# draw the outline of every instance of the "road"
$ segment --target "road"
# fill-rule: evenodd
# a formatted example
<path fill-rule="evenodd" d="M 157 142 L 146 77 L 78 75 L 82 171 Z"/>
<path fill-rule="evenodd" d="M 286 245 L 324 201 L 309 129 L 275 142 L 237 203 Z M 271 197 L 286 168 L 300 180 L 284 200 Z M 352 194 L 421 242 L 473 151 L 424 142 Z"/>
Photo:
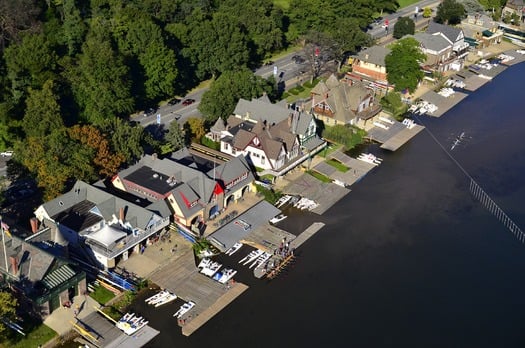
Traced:
<path fill-rule="evenodd" d="M 399 10 L 395 13 L 389 14 L 383 17 L 383 21 L 375 25 L 370 29 L 366 32 L 370 35 L 375 39 L 383 37 L 388 34 L 384 27 L 385 20 L 389 20 L 389 28 L 388 32 L 391 34 L 392 33 L 394 24 L 396 23 L 399 17 L 409 17 L 414 20 L 414 16 L 416 7 L 421 11 L 423 8 L 428 7 L 434 9 L 441 3 L 434 0 L 423 0 L 419 2 L 411 5 Z M 417 21 L 422 20 L 422 12 L 419 12 L 417 16 Z"/>
<path fill-rule="evenodd" d="M 145 116 L 136 116 L 131 119 L 145 127 L 157 124 L 157 115 L 160 114 L 160 123 L 163 127 L 167 128 L 177 115 L 182 115 L 178 121 L 180 124 L 184 124 L 190 117 L 203 117 L 197 108 L 207 87 L 186 95 L 184 99 L 190 98 L 196 100 L 192 105 L 185 106 L 180 103 L 173 105 L 165 105 L 158 108 L 155 112 Z M 273 64 L 259 68 L 254 73 L 266 79 L 274 73 L 274 68 L 277 69 L 278 82 L 284 82 L 285 89 L 291 88 L 310 77 L 309 72 L 310 69 L 307 62 L 301 64 L 297 64 L 293 61 L 292 56 L 299 53 L 292 53 L 275 60 Z M 435 0 L 422 0 L 422 1 L 404 8 L 393 14 L 386 15 L 383 19 L 388 19 L 389 23 L 389 33 L 391 34 L 393 30 L 393 26 L 399 17 L 404 16 L 410 16 L 414 18 L 416 6 L 420 9 L 427 7 L 434 8 L 440 4 Z M 382 27 L 384 20 L 366 32 L 376 39 L 380 39 L 387 36 L 387 31 Z M 418 15 L 418 23 L 422 18 L 421 11 Z"/>

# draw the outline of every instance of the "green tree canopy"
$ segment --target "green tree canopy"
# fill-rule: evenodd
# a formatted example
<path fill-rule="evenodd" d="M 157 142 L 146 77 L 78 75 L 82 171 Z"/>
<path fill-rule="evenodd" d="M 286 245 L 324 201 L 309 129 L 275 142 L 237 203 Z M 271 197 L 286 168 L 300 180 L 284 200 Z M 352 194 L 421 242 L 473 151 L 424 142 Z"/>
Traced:
<path fill-rule="evenodd" d="M 16 315 L 17 301 L 10 292 L 4 291 L 0 291 L 0 317 L 10 320 L 14 320 Z M 0 320 L 0 338 L 5 338 L 8 330 L 8 328 L 4 322 Z"/>
<path fill-rule="evenodd" d="M 249 100 L 253 98 L 259 97 L 265 92 L 270 95 L 273 95 L 275 85 L 270 81 L 266 80 L 259 76 L 255 75 L 248 69 L 244 69 L 237 71 L 232 71 L 226 72 L 219 77 L 204 94 L 198 108 L 206 117 L 209 122 L 213 122 L 220 117 L 226 119 L 234 110 L 239 98 L 243 98 Z"/>
<path fill-rule="evenodd" d="M 443 0 L 438 6 L 436 15 L 434 19 L 437 23 L 454 25 L 455 24 L 459 24 L 465 16 L 465 9 L 463 5 L 455 0 Z"/>
<path fill-rule="evenodd" d="M 399 39 L 406 35 L 413 35 L 415 31 L 415 24 L 413 20 L 411 18 L 407 17 L 399 17 L 397 21 L 394 25 L 394 27 L 393 34 L 394 38 Z"/>
<path fill-rule="evenodd" d="M 407 89 L 411 92 L 414 92 L 419 82 L 423 77 L 423 73 L 420 68 L 420 66 L 426 59 L 426 55 L 422 52 L 418 41 L 411 37 L 400 39 L 400 40 L 393 44 L 391 48 L 391 52 L 385 57 L 385 61 L 387 73 L 387 78 L 389 83 L 395 85 L 395 91 L 401 91 Z"/>
<path fill-rule="evenodd" d="M 48 79 L 44 84 L 41 90 L 35 89 L 30 89 L 28 98 L 26 100 L 26 111 L 22 123 L 22 127 L 26 135 L 34 137 L 46 136 L 56 129 L 64 128 L 64 125 L 58 100 L 59 96 L 54 92 L 54 82 Z"/>
<path fill-rule="evenodd" d="M 185 135 L 183 131 L 177 121 L 174 121 L 170 123 L 169 127 L 168 132 L 165 136 L 165 140 L 169 142 L 171 146 L 172 151 L 176 151 L 184 147 L 185 143 Z"/>
<path fill-rule="evenodd" d="M 75 98 L 81 107 L 83 118 L 93 124 L 102 124 L 105 119 L 110 119 L 121 113 L 133 111 L 134 102 L 130 90 L 129 71 L 121 56 L 113 50 L 112 45 L 108 38 L 101 35 L 88 35 L 82 49 L 82 53 L 79 58 L 78 65 L 68 72 Z"/>

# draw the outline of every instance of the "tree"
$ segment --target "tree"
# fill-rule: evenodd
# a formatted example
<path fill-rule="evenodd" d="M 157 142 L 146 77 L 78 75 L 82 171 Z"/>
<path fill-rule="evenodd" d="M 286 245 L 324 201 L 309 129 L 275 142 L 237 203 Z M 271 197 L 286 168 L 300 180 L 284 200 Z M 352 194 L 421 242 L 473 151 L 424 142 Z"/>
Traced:
<path fill-rule="evenodd" d="M 265 80 L 261 77 L 254 74 L 249 69 L 243 69 L 236 71 L 229 71 L 222 74 L 217 80 L 213 82 L 209 90 L 205 92 L 199 105 L 198 109 L 205 115 L 207 120 L 211 123 L 217 120 L 219 117 L 226 118 L 231 115 L 240 97 L 241 98 L 250 100 L 253 98 L 259 97 L 265 93 L 272 95 L 276 86 L 272 82 Z"/>
<path fill-rule="evenodd" d="M 22 41 L 18 44 L 13 44 L 6 48 L 4 55 L 7 69 L 8 77 L 11 83 L 11 92 L 16 103 L 21 100 L 26 96 L 28 87 L 41 88 L 45 81 L 56 78 L 54 71 L 56 67 L 57 57 L 46 37 L 42 34 L 28 34 L 23 37 Z"/>
<path fill-rule="evenodd" d="M 432 8 L 428 7 L 425 7 L 423 11 L 423 17 L 426 18 L 430 18 L 432 15 Z"/>
<path fill-rule="evenodd" d="M 339 69 L 342 66 L 349 53 L 355 53 L 362 47 L 369 46 L 372 40 L 370 36 L 363 31 L 359 26 L 357 20 L 350 18 L 341 18 L 341 25 L 335 28 L 330 34 L 334 42 L 334 59 L 339 62 Z"/>
<path fill-rule="evenodd" d="M 75 54 L 79 51 L 83 41 L 87 28 L 86 24 L 81 17 L 80 10 L 76 7 L 75 0 L 64 0 L 63 3 L 63 22 L 62 29 L 63 27 L 64 40 L 67 46 L 68 50 L 68 54 L 71 56 Z"/>
<path fill-rule="evenodd" d="M 25 115 L 23 120 L 22 127 L 26 135 L 34 137 L 45 136 L 49 135 L 54 130 L 64 127 L 64 125 L 58 101 L 59 96 L 54 92 L 54 82 L 48 79 L 44 84 L 41 90 L 35 89 L 29 89 L 29 94 L 26 103 L 26 108 Z"/>
<path fill-rule="evenodd" d="M 97 166 L 99 174 L 106 176 L 110 176 L 116 174 L 120 166 L 125 161 L 125 155 L 118 153 L 113 153 L 109 145 L 109 142 L 103 134 L 95 127 L 91 125 L 76 125 L 68 129 L 68 133 L 71 138 L 94 150 L 95 155 L 92 162 Z"/>
<path fill-rule="evenodd" d="M 304 39 L 305 45 L 302 51 L 306 59 L 309 68 L 312 74 L 312 81 L 319 76 L 325 68 L 328 62 L 334 58 L 337 48 L 337 44 L 333 37 L 327 33 L 314 31 L 311 31 L 306 34 Z"/>
<path fill-rule="evenodd" d="M 391 92 L 386 95 L 382 98 L 380 102 L 384 109 L 388 111 L 397 119 L 399 119 L 405 113 L 407 109 L 407 105 L 402 102 L 401 95 L 396 92 Z"/>
<path fill-rule="evenodd" d="M 401 91 L 407 89 L 411 92 L 414 92 L 419 82 L 423 77 L 423 73 L 420 68 L 420 66 L 426 59 L 426 55 L 420 50 L 420 46 L 418 41 L 411 37 L 407 37 L 400 40 L 393 44 L 391 48 L 391 52 L 385 57 L 385 61 L 387 74 L 388 83 L 395 85 L 395 91 Z"/>
<path fill-rule="evenodd" d="M 143 150 L 142 143 L 144 139 L 144 128 L 139 125 L 131 125 L 130 123 L 126 122 L 119 118 L 117 118 L 104 125 L 103 129 L 105 134 L 110 134 L 111 146 L 114 152 L 121 154 L 124 156 L 126 163 L 131 163 L 142 155 L 144 151 Z"/>
<path fill-rule="evenodd" d="M 17 301 L 12 294 L 6 291 L 0 291 L 0 318 L 4 318 L 8 320 L 14 320 L 16 315 Z M 4 322 L 0 320 L 0 337 L 5 339 L 8 328 Z"/>
<path fill-rule="evenodd" d="M 20 32 L 36 32 L 39 27 L 39 23 L 37 20 L 40 10 L 36 5 L 35 1 L 31 0 L 0 0 L 0 52 L 6 47 L 6 43 L 18 40 Z"/>
<path fill-rule="evenodd" d="M 204 120 L 201 118 L 192 117 L 187 120 L 186 124 L 189 131 L 193 140 L 199 142 L 201 138 L 205 135 Z"/>
<path fill-rule="evenodd" d="M 413 35 L 415 31 L 415 24 L 413 20 L 407 17 L 399 17 L 398 21 L 394 24 L 394 29 L 393 34 L 394 38 L 399 39 L 406 35 Z"/>
<path fill-rule="evenodd" d="M 101 34 L 91 33 L 83 44 L 82 51 L 78 61 L 78 65 L 66 74 L 71 82 L 75 99 L 82 108 L 82 115 L 85 120 L 98 125 L 103 123 L 105 119 L 114 117 L 118 114 L 132 111 L 134 103 L 130 90 L 129 71 L 122 58 L 113 49 L 110 40 Z"/>
<path fill-rule="evenodd" d="M 444 0 L 438 5 L 436 17 L 434 18 L 435 22 L 443 24 L 451 24 L 449 25 L 459 24 L 465 16 L 465 9 L 463 5 L 455 0 Z"/>
<path fill-rule="evenodd" d="M 165 138 L 169 143 L 171 145 L 171 149 L 172 151 L 176 151 L 184 147 L 185 143 L 185 135 L 183 131 L 180 127 L 177 121 L 174 121 L 170 123 L 169 127 L 168 132 L 165 137 Z"/>

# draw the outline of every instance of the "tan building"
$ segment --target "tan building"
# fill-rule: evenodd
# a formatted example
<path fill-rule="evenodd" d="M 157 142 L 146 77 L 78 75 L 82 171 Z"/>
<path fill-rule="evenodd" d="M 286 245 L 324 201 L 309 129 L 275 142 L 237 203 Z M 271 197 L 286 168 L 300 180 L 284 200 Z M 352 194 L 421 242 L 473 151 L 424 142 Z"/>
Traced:
<path fill-rule="evenodd" d="M 355 125 L 363 129 L 367 123 L 373 123 L 373 119 L 381 110 L 379 103 L 376 104 L 373 91 L 367 88 L 361 83 L 358 82 L 351 84 L 339 81 L 333 73 L 326 82 L 322 81 L 317 84 L 311 91 L 311 96 L 312 100 L 311 109 L 315 117 L 329 126 L 340 125 Z"/>
<path fill-rule="evenodd" d="M 385 47 L 379 46 L 372 46 L 372 47 L 365 49 L 358 53 L 356 57 L 354 57 L 352 65 L 352 72 L 358 74 L 368 77 L 374 80 L 382 81 L 387 81 L 387 74 L 385 61 L 385 57 L 389 54 L 391 50 Z"/>

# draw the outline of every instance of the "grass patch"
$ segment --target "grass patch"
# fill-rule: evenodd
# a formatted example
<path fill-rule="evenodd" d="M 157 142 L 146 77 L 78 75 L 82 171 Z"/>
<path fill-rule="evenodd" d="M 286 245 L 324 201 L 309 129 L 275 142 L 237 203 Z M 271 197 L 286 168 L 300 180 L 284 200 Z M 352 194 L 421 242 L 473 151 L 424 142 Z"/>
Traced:
<path fill-rule="evenodd" d="M 220 143 L 218 142 L 216 142 L 204 136 L 201 139 L 201 144 L 211 149 L 218 151 L 220 151 Z"/>
<path fill-rule="evenodd" d="M 343 148 L 343 145 L 341 144 L 333 143 L 329 143 L 329 145 L 325 147 L 325 148 L 322 152 L 322 154 L 320 153 L 321 156 L 325 158 L 330 154 L 338 150 L 339 149 Z"/>
<path fill-rule="evenodd" d="M 342 172 L 346 172 L 350 169 L 344 165 L 336 160 L 330 159 L 331 160 L 327 160 L 326 163 L 332 166 L 338 170 L 338 171 Z"/>
<path fill-rule="evenodd" d="M 318 83 L 319 82 L 319 78 L 317 78 L 312 81 L 309 80 L 304 83 L 303 86 L 307 88 L 311 88 L 315 87 Z"/>
<path fill-rule="evenodd" d="M 331 179 L 326 176 L 315 171 L 309 170 L 305 172 L 311 175 L 322 182 L 327 183 L 331 183 L 332 181 Z"/>
<path fill-rule="evenodd" d="M 272 190 L 256 184 L 256 188 L 258 193 L 262 194 L 265 200 L 272 204 L 275 204 L 280 197 L 282 196 L 282 192 Z"/>
<path fill-rule="evenodd" d="M 26 334 L 26 336 L 21 339 L 17 341 L 9 341 L 1 343 L 1 347 L 18 348 L 22 348 L 43 346 L 46 343 L 58 335 L 56 332 L 44 324 L 38 326 L 32 331 Z"/>
<path fill-rule="evenodd" d="M 398 5 L 399 3 L 400 8 L 404 8 L 410 5 L 414 4 L 418 2 L 418 0 L 398 0 Z"/>
<path fill-rule="evenodd" d="M 115 297 L 115 294 L 102 286 L 97 286 L 94 292 L 90 293 L 90 297 L 91 297 L 99 303 L 103 305 L 104 305 L 108 302 Z"/>

